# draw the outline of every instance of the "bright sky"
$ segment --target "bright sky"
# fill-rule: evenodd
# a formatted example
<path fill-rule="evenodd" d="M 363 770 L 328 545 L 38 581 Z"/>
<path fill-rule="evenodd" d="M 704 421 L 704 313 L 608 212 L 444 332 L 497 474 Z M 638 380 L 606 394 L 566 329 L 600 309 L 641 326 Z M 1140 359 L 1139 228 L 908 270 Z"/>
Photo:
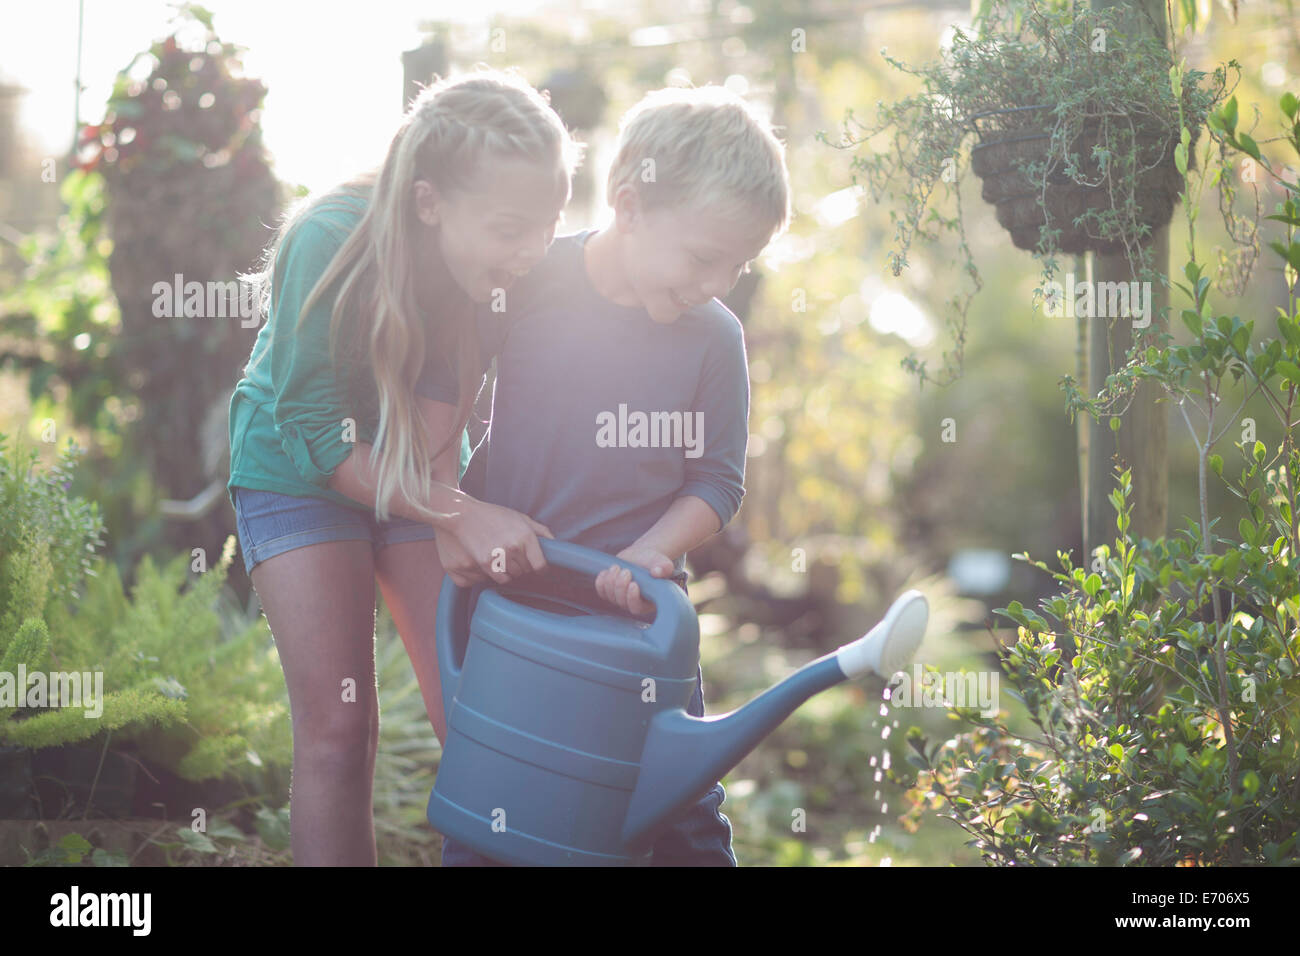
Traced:
<path fill-rule="evenodd" d="M 244 58 L 245 74 L 259 78 L 269 87 L 263 114 L 263 132 L 279 178 L 320 190 L 381 159 L 400 118 L 402 72 L 400 52 L 420 45 L 419 21 L 435 19 L 482 23 L 486 39 L 488 12 L 522 16 L 536 9 L 541 0 L 493 0 L 468 4 L 461 0 L 381 0 L 349 5 L 337 13 L 332 4 L 310 5 L 259 0 L 209 0 L 204 4 L 214 15 L 214 25 L 221 39 L 247 48 Z M 39 3 L 5 3 L 0 18 L 0 79 L 26 87 L 20 120 L 26 134 L 52 155 L 64 153 L 73 139 L 78 0 L 43 0 Z M 162 0 L 86 0 L 84 7 L 81 116 L 86 123 L 101 120 L 114 77 L 136 53 L 166 35 L 174 9 Z"/>

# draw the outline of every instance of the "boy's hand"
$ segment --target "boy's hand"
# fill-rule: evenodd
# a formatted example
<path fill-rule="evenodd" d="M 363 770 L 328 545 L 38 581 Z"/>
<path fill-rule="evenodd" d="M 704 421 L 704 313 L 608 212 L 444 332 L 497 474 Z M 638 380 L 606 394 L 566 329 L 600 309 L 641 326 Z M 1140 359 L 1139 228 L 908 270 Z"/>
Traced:
<path fill-rule="evenodd" d="M 635 615 L 643 615 L 652 611 L 654 606 L 642 599 L 638 585 L 632 580 L 630 571 L 614 565 L 597 575 L 595 584 L 598 594 L 607 601 Z M 666 555 L 651 548 L 633 545 L 616 555 L 622 560 L 645 567 L 656 578 L 670 578 L 674 571 L 673 561 Z"/>

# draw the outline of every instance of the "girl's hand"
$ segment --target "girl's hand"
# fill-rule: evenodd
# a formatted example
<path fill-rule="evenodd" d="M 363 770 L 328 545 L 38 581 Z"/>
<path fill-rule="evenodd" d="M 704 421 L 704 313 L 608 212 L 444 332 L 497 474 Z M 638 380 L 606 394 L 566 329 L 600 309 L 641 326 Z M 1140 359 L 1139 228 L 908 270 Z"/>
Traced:
<path fill-rule="evenodd" d="M 450 529 L 479 572 L 498 584 L 507 583 L 513 578 L 547 567 L 537 536 L 553 537 L 549 529 L 525 515 L 514 510 L 469 498 L 464 508 L 450 524 Z"/>
<path fill-rule="evenodd" d="M 641 597 L 639 587 L 632 579 L 630 571 L 614 565 L 597 575 L 595 584 L 598 594 L 604 599 L 635 615 L 645 615 L 655 607 Z M 651 548 L 633 545 L 616 555 L 623 560 L 644 567 L 656 578 L 670 578 L 674 571 L 673 561 L 667 556 Z"/>
<path fill-rule="evenodd" d="M 479 583 L 485 582 L 489 579 L 479 568 L 470 553 L 455 535 L 449 530 L 438 530 L 436 538 L 436 545 L 440 561 L 445 572 L 456 585 L 467 588 Z"/>

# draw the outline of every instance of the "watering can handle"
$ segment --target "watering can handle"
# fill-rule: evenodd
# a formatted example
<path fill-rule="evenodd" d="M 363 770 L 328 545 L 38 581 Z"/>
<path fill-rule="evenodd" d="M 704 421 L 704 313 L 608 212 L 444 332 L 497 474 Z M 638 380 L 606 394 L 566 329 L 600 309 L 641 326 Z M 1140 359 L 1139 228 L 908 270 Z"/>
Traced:
<path fill-rule="evenodd" d="M 682 589 L 671 578 L 654 578 L 647 569 L 596 550 L 572 543 L 538 537 L 542 552 L 548 563 L 580 573 L 593 579 L 614 564 L 629 569 L 643 596 L 655 606 L 655 616 L 646 637 L 659 646 L 668 646 L 682 618 L 694 618 L 694 610 Z M 471 603 L 479 587 L 464 588 L 455 584 L 449 576 L 444 577 L 439 599 L 436 623 L 436 646 L 444 707 L 449 717 L 451 705 L 461 676 L 461 668 L 469 641 Z"/>
<path fill-rule="evenodd" d="M 544 557 L 551 564 L 577 572 L 593 579 L 613 565 L 628 569 L 643 598 L 655 606 L 654 617 L 644 635 L 650 645 L 663 649 L 673 646 L 684 625 L 698 634 L 695 612 L 683 588 L 670 578 L 656 578 L 645 568 L 599 551 L 570 542 L 539 538 Z"/>
<path fill-rule="evenodd" d="M 593 549 L 572 543 L 545 538 L 538 538 L 543 553 L 548 563 L 577 572 L 594 579 L 613 564 L 628 569 L 645 599 L 656 605 L 656 617 L 663 602 L 663 596 L 671 593 L 681 595 L 681 590 L 671 578 L 656 578 L 645 568 Z"/>

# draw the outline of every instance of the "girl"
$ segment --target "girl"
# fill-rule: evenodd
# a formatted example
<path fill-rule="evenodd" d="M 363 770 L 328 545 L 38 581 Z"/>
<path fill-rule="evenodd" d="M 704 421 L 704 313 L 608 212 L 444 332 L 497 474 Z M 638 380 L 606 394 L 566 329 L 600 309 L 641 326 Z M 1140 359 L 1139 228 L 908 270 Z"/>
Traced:
<path fill-rule="evenodd" d="M 511 74 L 483 70 L 439 82 L 415 98 L 380 167 L 337 188 L 287 218 L 254 277 L 264 323 L 230 405 L 231 495 L 242 553 L 275 639 L 289 692 L 293 729 L 291 844 L 297 865 L 376 865 L 372 793 L 378 726 L 374 654 L 375 582 L 397 625 L 439 740 L 446 738 L 434 647 L 436 606 L 444 565 L 459 585 L 489 578 L 500 583 L 545 566 L 536 537 L 550 531 L 519 512 L 477 501 L 457 489 L 469 457 L 466 424 L 499 329 L 493 313 L 474 306 L 493 301 L 546 254 L 582 152 L 541 94 Z"/>

